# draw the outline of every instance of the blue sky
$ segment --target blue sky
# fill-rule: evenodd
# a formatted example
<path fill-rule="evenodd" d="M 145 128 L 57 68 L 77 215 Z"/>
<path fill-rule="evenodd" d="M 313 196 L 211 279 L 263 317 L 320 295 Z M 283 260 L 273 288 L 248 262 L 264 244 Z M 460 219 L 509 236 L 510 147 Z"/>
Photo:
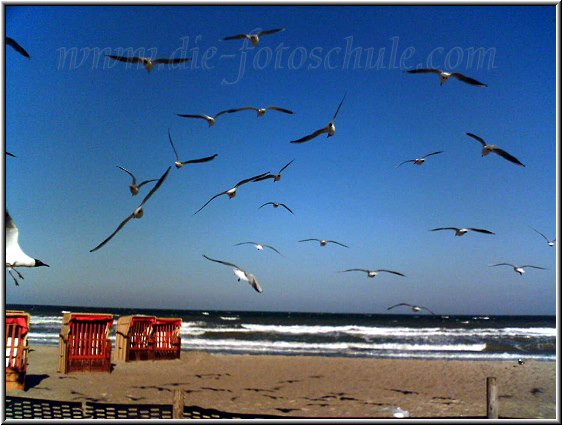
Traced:
<path fill-rule="evenodd" d="M 5 161 L 6 206 L 19 227 L 22 250 L 51 267 L 21 270 L 26 278 L 18 288 L 8 277 L 5 302 L 123 307 L 383 313 L 396 302 L 424 305 L 441 314 L 554 314 L 556 310 L 556 248 L 549 247 L 530 225 L 553 239 L 556 235 L 556 68 L 554 6 L 236 6 L 17 6 L 5 7 L 6 34 L 17 40 L 32 55 L 30 61 L 6 46 L 5 67 L 5 116 L 6 150 L 18 156 Z M 115 166 L 127 167 L 141 180 L 159 178 L 175 159 L 167 138 L 169 128 L 182 160 L 219 154 L 214 161 L 175 169 L 146 205 L 144 218 L 130 221 L 104 248 L 90 254 L 140 203 L 150 185 L 133 198 L 128 190 L 129 177 Z M 192 62 L 173 68 L 165 65 L 148 73 L 144 68 L 107 60 L 105 54 L 193 58 Z M 211 128 L 203 120 L 180 118 L 176 114 L 209 114 L 246 105 L 283 107 L 295 111 L 294 116 L 271 111 L 259 118 L 251 111 L 222 115 Z M 218 197 L 197 215 L 192 214 L 214 195 L 228 189 L 240 180 L 268 171 L 274 173 L 294 158 L 280 182 L 267 181 L 243 185 L 235 198 Z M 489 85 L 483 89 L 453 79 L 440 87 L 437 75 L 413 75 L 402 70 L 429 66 L 464 73 Z M 245 282 L 237 282 L 230 268 L 205 260 L 202 255 L 234 263 L 256 275 L 265 292 L 258 294 Z M 519 167 L 494 154 L 481 158 L 481 145 L 464 133 L 471 132 L 515 155 L 526 167 Z M 328 124 L 345 92 L 334 138 L 323 135 L 300 145 L 288 143 Z M 225 36 L 281 27 L 287 31 L 263 37 L 257 48 L 242 40 L 218 41 Z M 471 232 L 460 238 L 449 231 L 431 232 L 432 227 L 482 227 L 496 232 L 495 236 Z M 338 273 L 348 268 L 389 269 L 403 272 L 406 278 L 382 273 L 372 279 L 361 273 Z M 548 270 L 530 269 L 521 277 L 508 267 L 488 267 L 498 262 L 539 265 Z M 247 245 L 233 246 L 246 240 L 274 245 L 284 256 Z M 398 163 L 439 150 L 446 152 L 429 158 L 423 166 Z M 350 248 L 299 241 L 306 238 L 333 239 Z M 257 208 L 268 200 L 286 203 L 295 214 L 279 208 Z"/>

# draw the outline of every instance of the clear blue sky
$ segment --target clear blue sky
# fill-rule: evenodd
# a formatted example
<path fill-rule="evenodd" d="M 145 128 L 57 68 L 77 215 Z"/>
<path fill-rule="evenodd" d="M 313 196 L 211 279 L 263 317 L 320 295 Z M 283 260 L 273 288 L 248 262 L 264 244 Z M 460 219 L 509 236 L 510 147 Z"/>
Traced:
<path fill-rule="evenodd" d="M 387 307 L 401 301 L 426 306 L 441 314 L 554 314 L 556 310 L 556 248 L 551 248 L 529 225 L 553 239 L 556 235 L 556 67 L 554 6 L 418 6 L 180 6 L 154 7 L 18 6 L 5 8 L 6 34 L 17 40 L 32 56 L 30 61 L 6 46 L 6 150 L 18 157 L 6 157 L 6 205 L 20 229 L 20 244 L 26 253 L 49 264 L 50 268 L 22 269 L 25 279 L 18 288 L 8 276 L 5 302 L 127 307 L 385 313 Z M 129 177 L 115 166 L 129 168 L 141 180 L 160 177 L 175 159 L 167 138 L 168 127 L 183 160 L 219 154 L 214 161 L 172 170 L 167 180 L 146 205 L 144 218 L 130 221 L 107 245 L 93 253 L 88 252 L 105 238 L 140 204 L 150 185 L 133 198 L 128 189 Z M 105 60 L 104 55 L 134 53 L 157 57 L 190 57 L 195 60 L 174 70 L 165 65 L 149 73 L 143 68 Z M 283 107 L 295 111 L 294 116 L 272 111 L 259 118 L 251 111 L 223 115 L 211 129 L 203 120 L 179 118 L 175 114 L 209 114 L 246 105 Z M 280 182 L 267 181 L 241 186 L 235 199 L 219 196 L 197 215 L 192 214 L 210 198 L 248 177 L 277 170 L 294 158 Z M 481 89 L 453 79 L 440 87 L 437 75 L 405 74 L 403 70 L 427 65 L 464 73 L 489 85 Z M 202 254 L 237 264 L 257 276 L 265 292 L 258 294 L 245 282 L 237 282 L 230 268 L 203 259 Z M 471 132 L 510 152 L 527 166 L 522 168 L 494 154 L 481 158 L 481 145 L 464 133 Z M 323 135 L 301 145 L 288 143 L 328 124 L 345 92 L 334 138 Z M 263 37 L 256 49 L 242 40 L 218 41 L 224 37 L 244 32 L 281 27 L 287 31 Z M 428 229 L 447 226 L 487 228 L 496 235 L 471 232 L 460 238 L 449 231 L 432 232 Z M 348 268 L 389 269 L 405 273 L 407 278 L 382 273 L 372 279 L 361 273 L 337 273 Z M 530 269 L 521 277 L 508 267 L 488 267 L 497 262 L 539 265 L 548 270 Z M 439 150 L 446 152 L 429 158 L 422 167 L 398 163 Z M 247 245 L 232 246 L 245 240 L 274 245 L 284 256 Z M 305 238 L 334 239 L 350 248 L 299 241 Z M 295 214 L 280 208 L 258 207 L 269 200 L 286 203 Z"/>

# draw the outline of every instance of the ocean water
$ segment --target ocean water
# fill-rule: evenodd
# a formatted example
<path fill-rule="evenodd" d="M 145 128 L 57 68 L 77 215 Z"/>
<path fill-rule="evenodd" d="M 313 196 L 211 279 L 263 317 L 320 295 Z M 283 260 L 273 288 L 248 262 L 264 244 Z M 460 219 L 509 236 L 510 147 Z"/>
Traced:
<path fill-rule="evenodd" d="M 349 314 L 212 311 L 99 308 L 60 306 L 6 305 L 6 309 L 16 309 L 28 311 L 32 315 L 29 336 L 30 345 L 58 345 L 64 311 L 113 313 L 115 320 L 110 336 L 115 341 L 115 325 L 120 315 L 143 314 L 165 317 L 181 317 L 183 321 L 181 333 L 183 351 L 202 351 L 211 353 L 236 354 L 306 355 L 379 358 L 486 360 L 514 361 L 520 358 L 527 360 L 556 361 L 556 316 L 433 316 L 426 314 L 385 315 L 373 314 Z"/>

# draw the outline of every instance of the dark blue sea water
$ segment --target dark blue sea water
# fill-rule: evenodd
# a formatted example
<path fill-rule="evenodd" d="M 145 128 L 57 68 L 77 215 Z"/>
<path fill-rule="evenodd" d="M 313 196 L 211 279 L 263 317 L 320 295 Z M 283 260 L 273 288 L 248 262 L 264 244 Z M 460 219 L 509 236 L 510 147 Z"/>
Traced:
<path fill-rule="evenodd" d="M 182 350 L 232 354 L 309 355 L 351 357 L 431 359 L 488 360 L 503 360 L 512 361 L 519 358 L 552 361 L 556 361 L 556 316 L 433 316 L 425 314 L 388 315 L 222 311 L 210 311 L 137 309 L 58 306 L 7 305 L 5 309 L 18 309 L 28 311 L 32 316 L 29 337 L 30 345 L 58 345 L 58 336 L 61 328 L 63 311 L 113 313 L 115 318 L 110 338 L 115 339 L 115 325 L 120 315 L 141 314 L 182 318 Z"/>

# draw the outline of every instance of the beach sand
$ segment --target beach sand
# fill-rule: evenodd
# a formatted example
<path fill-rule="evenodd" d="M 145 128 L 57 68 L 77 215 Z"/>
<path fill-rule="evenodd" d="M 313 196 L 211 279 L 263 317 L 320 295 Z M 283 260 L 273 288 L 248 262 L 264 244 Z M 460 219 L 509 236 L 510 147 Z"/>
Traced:
<path fill-rule="evenodd" d="M 62 374 L 57 372 L 58 346 L 34 346 L 30 352 L 26 391 L 10 391 L 5 395 L 67 401 L 93 401 L 109 403 L 156 404 L 172 404 L 174 388 L 185 390 L 185 404 L 232 413 L 341 418 L 383 418 L 392 416 L 384 407 L 399 407 L 409 411 L 412 417 L 448 417 L 473 416 L 486 417 L 486 377 L 497 377 L 500 417 L 556 419 L 556 363 L 528 361 L 523 365 L 512 362 L 368 359 L 304 356 L 222 355 L 199 352 L 181 352 L 181 359 L 157 361 L 115 362 L 112 373 L 84 373 Z"/>

